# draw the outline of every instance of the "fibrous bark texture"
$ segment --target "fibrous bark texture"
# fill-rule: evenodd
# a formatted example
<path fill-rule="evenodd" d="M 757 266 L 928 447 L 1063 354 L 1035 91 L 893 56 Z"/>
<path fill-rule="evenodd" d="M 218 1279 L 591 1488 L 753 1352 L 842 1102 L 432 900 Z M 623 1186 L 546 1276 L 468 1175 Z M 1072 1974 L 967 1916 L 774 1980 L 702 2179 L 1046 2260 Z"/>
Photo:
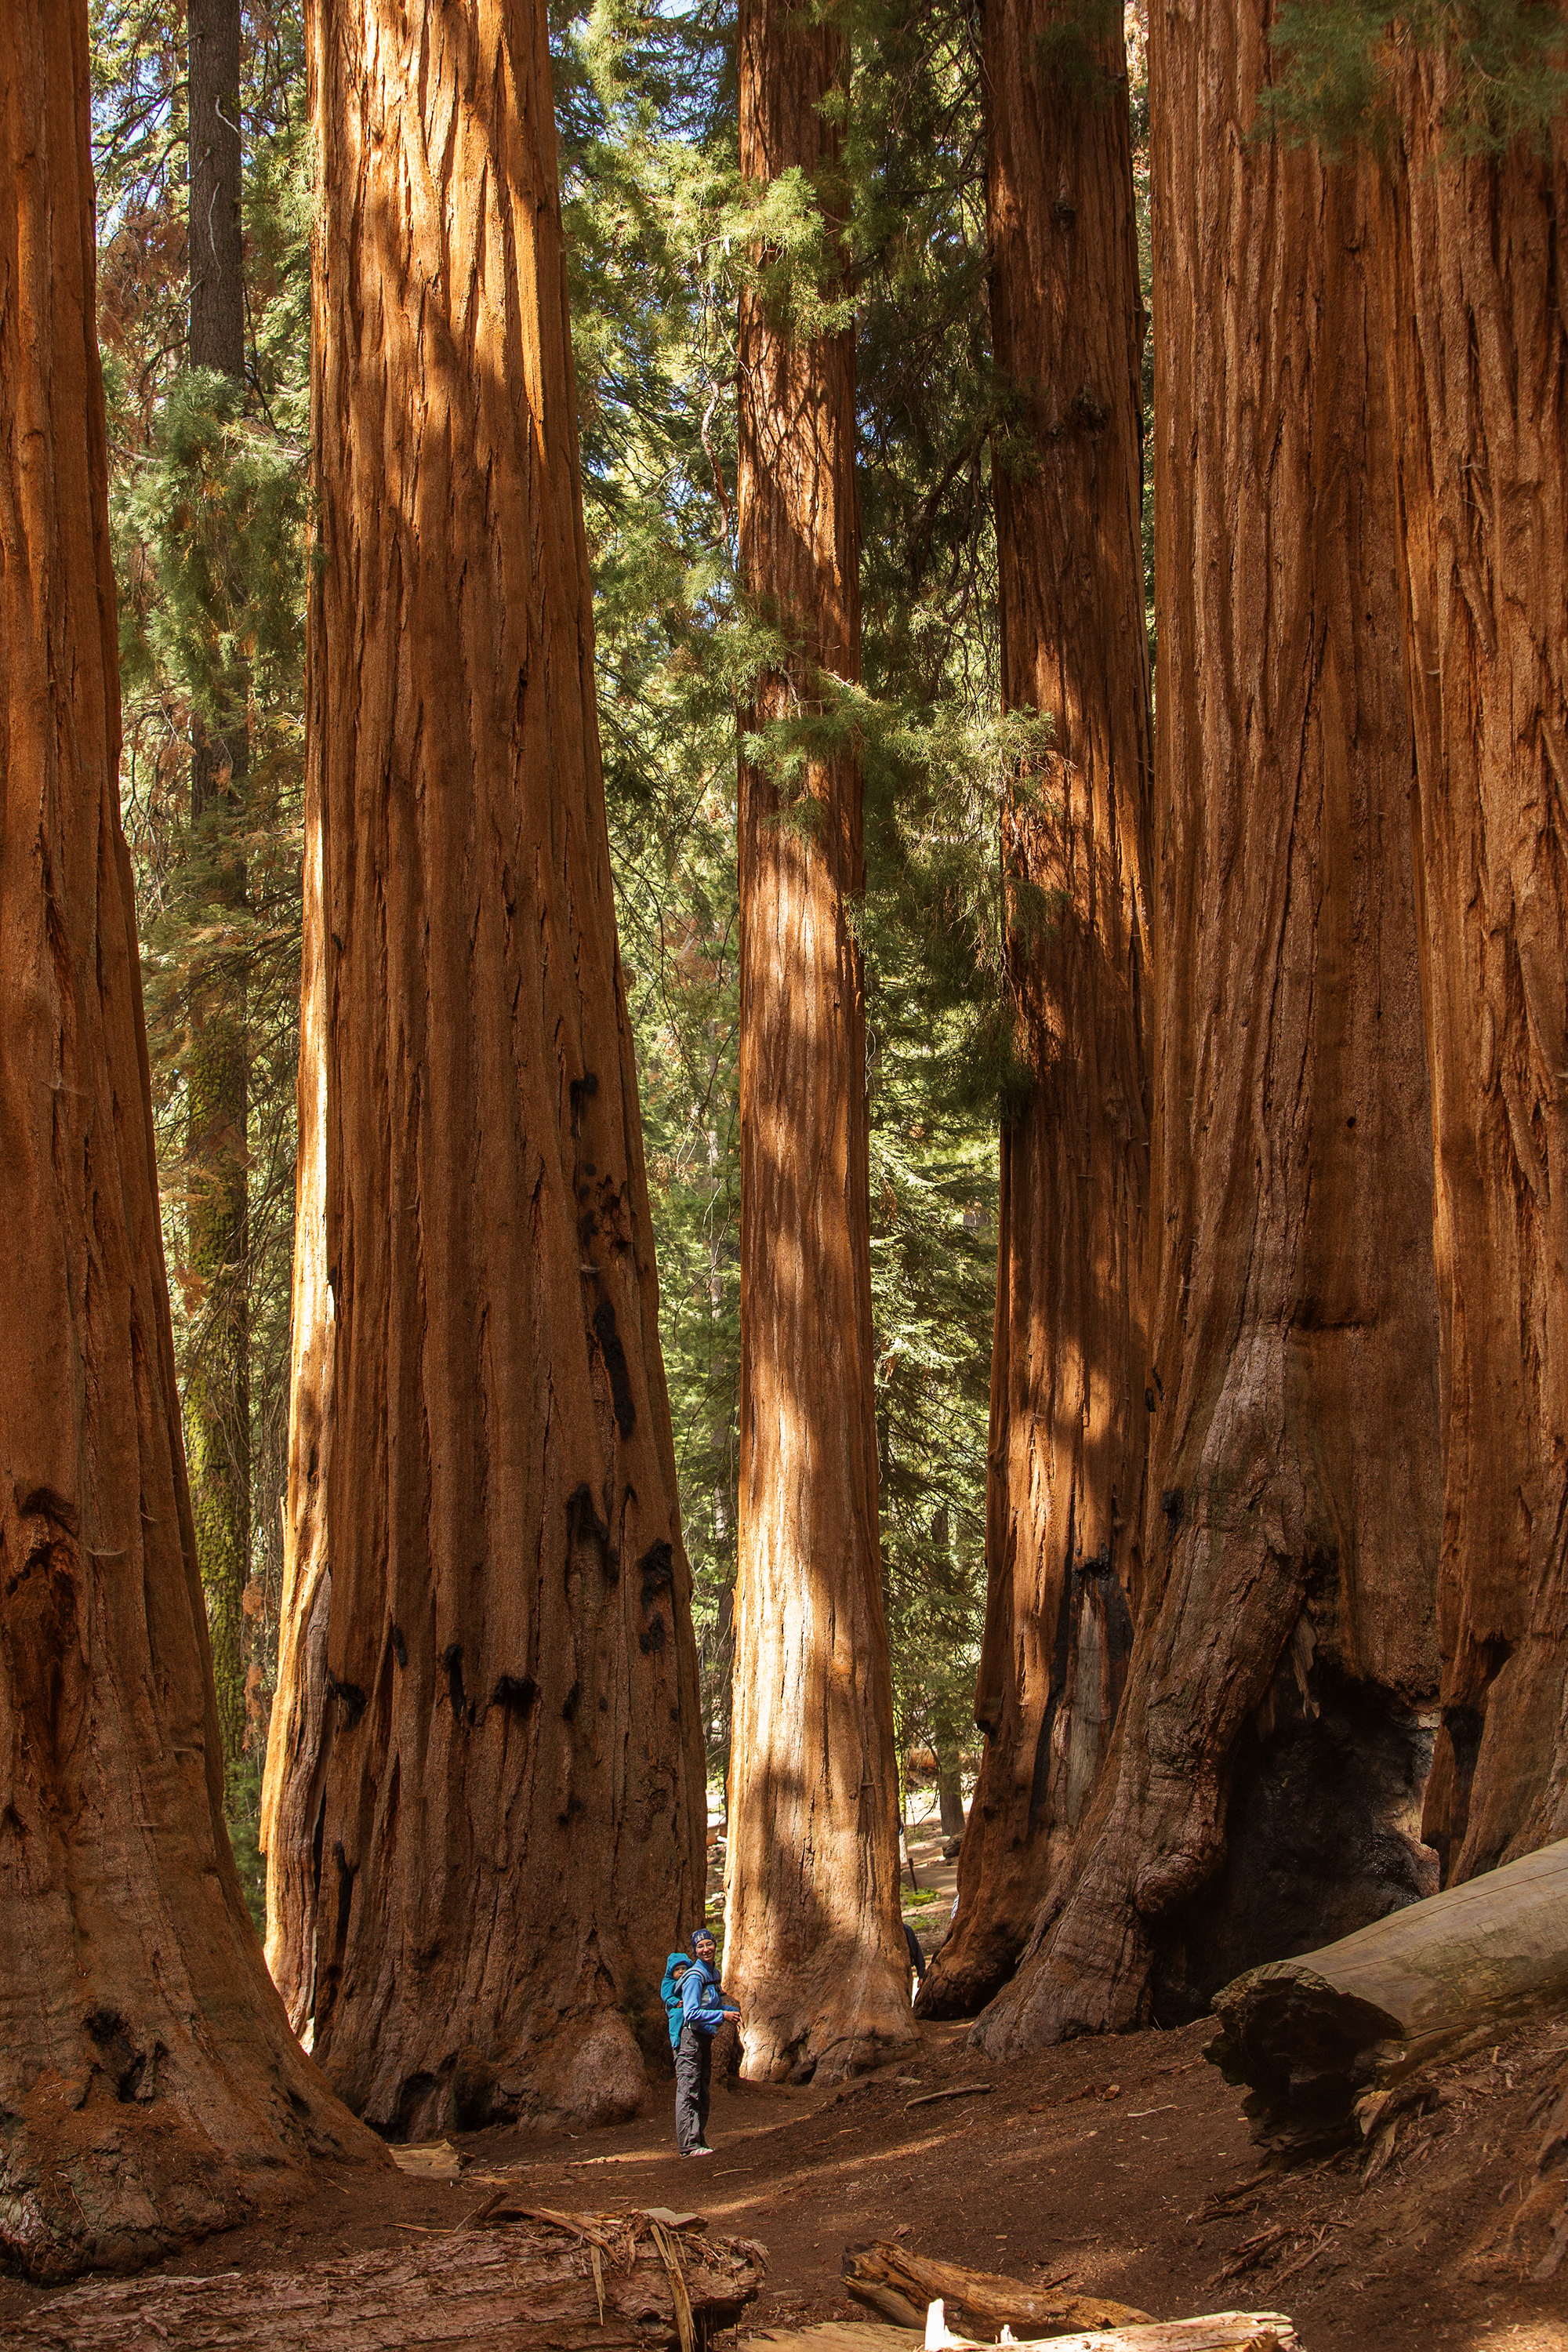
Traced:
<path fill-rule="evenodd" d="M 0 109 L 0 1317 L 6 1335 L 0 1414 L 0 2261 L 47 2279 L 91 2266 L 126 2267 L 303 2191 L 312 2151 L 379 2158 L 294 2044 L 247 1919 L 222 1825 L 223 1764 L 179 1426 L 129 859 L 119 825 L 116 604 L 109 547 L 105 422 L 96 341 L 87 8 L 56 0 L 18 0 L 8 15 Z"/>
<path fill-rule="evenodd" d="M 709 2237 L 697 2216 L 678 2229 L 649 2213 L 577 2215 L 519 2209 L 503 2190 L 468 2225 L 423 2236 L 407 2244 L 289 2268 L 91 2285 L 47 2301 L 7 2328 L 12 2352 L 143 2352 L 152 2342 L 175 2352 L 674 2352 L 715 2340 L 757 2295 L 766 2273 L 763 2250 L 752 2242 Z"/>
<path fill-rule="evenodd" d="M 880 1585 L 871 1340 L 863 973 L 850 908 L 864 887 L 859 782 L 856 754 L 806 733 L 798 782 L 743 755 L 740 773 L 742 1237 L 739 1551 L 727 1874 L 726 1986 L 740 1998 L 747 2077 L 837 2078 L 911 2033 L 898 1893 L 897 1797 L 889 1651 Z M 745 592 L 790 649 L 759 684 L 747 733 L 821 713 L 832 680 L 859 677 L 853 331 L 799 335 L 760 286 L 742 295 L 740 327 L 740 546 Z M 839 31 L 781 0 L 744 0 L 740 21 L 741 171 L 758 188 L 793 168 L 817 183 L 830 217 L 838 133 L 824 110 L 842 85 L 847 54 Z"/>
<path fill-rule="evenodd" d="M 994 463 L 1004 703 L 1049 719 L 1051 744 L 1021 781 L 1008 815 L 1010 865 L 1027 898 L 1016 908 L 1012 959 L 1024 1050 L 1036 1075 L 1027 1107 L 1001 1133 L 1001 1204 L 987 1484 L 987 1612 L 974 1709 L 985 1743 L 959 1866 L 960 1911 L 918 2003 L 930 2015 L 973 2014 L 1006 1978 L 1088 1802 L 1117 1712 L 1133 1628 L 1129 1604 L 1147 1442 L 1142 1313 L 1150 1130 L 1144 1030 L 1152 746 L 1141 528 L 1141 310 L 1123 37 L 1084 42 L 1070 81 L 1041 47 L 1070 14 L 1058 0 L 991 0 L 984 12 L 991 313 L 995 362 L 1020 401 L 1019 426 Z"/>
<path fill-rule="evenodd" d="M 310 620 L 307 933 L 288 1613 L 268 1785 L 270 1948 L 297 2013 L 314 2017 L 315 2052 L 353 2107 L 393 2134 L 545 2109 L 597 2121 L 631 2112 L 665 2027 L 656 1991 L 666 1949 L 702 1909 L 704 1797 L 700 1727 L 630 1033 L 619 967 L 603 794 L 543 0 L 433 0 L 421 11 L 321 0 L 310 14 L 311 94 L 321 168 L 313 334 L 320 549 Z"/>
<path fill-rule="evenodd" d="M 1347 1933 L 1434 1883 L 1414 1825 L 1429 1741 L 1418 1714 L 1434 1692 L 1438 1467 L 1430 1162 L 1408 814 L 1410 768 L 1383 390 L 1372 368 L 1376 297 L 1368 254 L 1370 182 L 1247 139 L 1266 52 L 1263 0 L 1233 10 L 1157 8 L 1152 22 L 1157 289 L 1156 467 L 1160 702 L 1155 802 L 1160 1055 L 1152 1188 L 1161 1255 L 1149 1376 L 1152 1446 L 1143 1529 L 1144 1596 L 1126 1695 L 1100 1788 L 1014 1980 L 975 2028 L 993 2053 L 1191 2012 L 1239 1968 Z"/>
<path fill-rule="evenodd" d="M 243 1590 L 249 1577 L 250 1509 L 247 1133 L 248 1071 L 244 961 L 225 947 L 226 922 L 244 910 L 247 876 L 231 837 L 248 772 L 247 679 L 244 660 L 236 658 L 214 682 L 219 708 L 194 725 L 190 813 L 202 854 L 212 865 L 216 902 L 193 965 L 189 1038 L 183 1066 L 188 1097 L 187 1258 L 203 1306 L 187 1360 L 185 1398 L 193 1503 L 226 1759 L 231 1766 L 240 1755 L 246 1730 Z M 192 367 L 216 370 L 244 387 L 245 298 L 241 231 L 240 0 L 187 0 L 190 113 L 188 354 Z"/>
<path fill-rule="evenodd" d="M 1441 1591 L 1442 1717 L 1426 1806 L 1426 1831 L 1451 1883 L 1568 1831 L 1568 313 L 1559 243 L 1568 210 L 1568 144 L 1559 125 L 1551 155 L 1457 160 L 1443 154 L 1455 92 L 1443 60 L 1410 58 L 1403 80 L 1405 139 L 1387 182 L 1381 247 L 1405 552 L 1403 573 L 1418 784 L 1426 985 L 1436 1146 L 1436 1249 L 1441 1307 L 1445 1465 Z"/>

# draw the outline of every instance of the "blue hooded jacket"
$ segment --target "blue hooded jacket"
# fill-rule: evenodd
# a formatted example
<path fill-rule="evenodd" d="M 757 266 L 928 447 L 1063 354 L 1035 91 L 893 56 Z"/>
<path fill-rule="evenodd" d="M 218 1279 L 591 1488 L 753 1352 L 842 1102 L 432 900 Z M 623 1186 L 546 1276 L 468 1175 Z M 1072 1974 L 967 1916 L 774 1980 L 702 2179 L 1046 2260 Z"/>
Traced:
<path fill-rule="evenodd" d="M 733 2007 L 710 1968 L 685 1950 L 669 1953 L 660 1995 L 665 2003 L 672 2049 L 678 2049 L 685 2022 L 691 2021 L 710 2037 L 723 2021 L 724 2006 Z"/>
<path fill-rule="evenodd" d="M 724 2021 L 725 2008 L 735 2006 L 728 1999 L 716 1974 L 706 1961 L 694 1958 L 680 1984 L 682 2022 L 696 2025 L 699 2031 L 711 2037 Z"/>

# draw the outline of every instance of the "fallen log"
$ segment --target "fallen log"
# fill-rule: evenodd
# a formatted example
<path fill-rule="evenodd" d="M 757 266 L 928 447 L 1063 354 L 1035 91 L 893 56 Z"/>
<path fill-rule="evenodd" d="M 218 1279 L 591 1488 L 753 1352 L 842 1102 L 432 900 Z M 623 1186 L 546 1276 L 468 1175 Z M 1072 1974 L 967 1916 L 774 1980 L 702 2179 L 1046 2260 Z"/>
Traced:
<path fill-rule="evenodd" d="M 1002 2326 L 1030 2329 L 1042 2336 L 1088 2328 L 1114 2328 L 1148 2318 L 1148 2314 L 1104 2299 L 1067 2294 L 1058 2290 L 1037 2288 L 1005 2275 L 986 2273 L 921 2255 L 890 2241 L 846 2247 L 840 2273 L 851 2296 L 898 2326 L 924 2327 L 929 2308 L 940 2300 L 962 2322 L 994 2337 Z"/>
<path fill-rule="evenodd" d="M 1291 2320 L 1282 2314 L 1226 2312 L 1176 2321 L 1156 2322 L 1041 2339 L 1051 2352 L 1300 2352 Z M 934 2302 L 927 2317 L 925 2352 L 994 2352 L 994 2347 L 952 2334 L 945 2325 L 942 2304 Z M 1031 2339 L 1018 2339 L 1017 2352 L 1032 2352 Z"/>
<path fill-rule="evenodd" d="M 736 2319 L 759 2291 L 767 2267 L 763 2249 L 752 2242 L 708 2237 L 699 2218 L 677 2231 L 646 2211 L 615 2215 L 531 2215 L 514 2227 L 463 2227 L 402 2247 L 310 2263 L 289 2272 L 105 2281 L 62 2292 L 7 2323 L 6 2352 L 383 2352 L 452 2347 L 454 2352 L 690 2352 Z"/>
<path fill-rule="evenodd" d="M 1258 2143 L 1291 2158 L 1324 2153 L 1376 2128 L 1388 2114 L 1386 2094 L 1437 2053 L 1456 2054 L 1561 2005 L 1568 1991 L 1568 1841 L 1560 1841 L 1482 1876 L 1399 1910 L 1329 1948 L 1248 1970 L 1223 1989 L 1212 2003 L 1221 2029 L 1205 2052 L 1229 2082 L 1248 2086 L 1245 2105 Z"/>

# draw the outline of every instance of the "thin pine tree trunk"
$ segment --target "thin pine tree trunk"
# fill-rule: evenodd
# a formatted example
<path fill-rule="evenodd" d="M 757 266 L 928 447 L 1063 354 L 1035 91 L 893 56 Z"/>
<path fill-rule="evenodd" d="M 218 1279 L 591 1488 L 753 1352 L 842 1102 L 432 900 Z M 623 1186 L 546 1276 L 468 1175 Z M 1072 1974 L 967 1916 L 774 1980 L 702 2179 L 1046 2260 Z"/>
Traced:
<path fill-rule="evenodd" d="M 803 776 L 786 786 L 744 755 L 740 772 L 742 1238 L 741 1476 L 726 1910 L 725 1983 L 740 1997 L 747 2077 L 832 2080 L 854 2071 L 911 2033 L 900 1917 L 891 1681 L 880 1581 L 870 1307 L 864 986 L 851 910 L 863 887 L 860 782 L 855 751 L 808 744 Z M 747 595 L 793 650 L 760 684 L 742 727 L 747 734 L 823 709 L 824 678 L 859 677 L 853 329 L 799 337 L 759 289 L 747 291 L 740 309 L 740 507 L 741 570 Z M 831 223 L 839 135 L 827 111 L 847 72 L 841 33 L 781 0 L 745 0 L 740 20 L 741 168 L 758 189 L 792 168 L 818 182 Z"/>
<path fill-rule="evenodd" d="M 1013 1979 L 974 2030 L 993 2053 L 1193 2012 L 1247 1964 L 1333 1939 L 1434 1884 L 1415 1822 L 1429 1740 L 1418 1715 L 1433 1696 L 1439 1475 L 1430 1157 L 1408 807 L 1412 750 L 1404 688 L 1387 418 L 1378 371 L 1372 180 L 1248 138 L 1266 58 L 1264 0 L 1232 10 L 1153 11 L 1158 705 L 1154 823 L 1158 866 L 1154 955 L 1161 1001 L 1152 1193 L 1161 1259 L 1152 1335 L 1152 1446 L 1143 1528 L 1143 1599 L 1128 1685 L 1100 1787 Z"/>
<path fill-rule="evenodd" d="M 182 1446 L 163 1259 L 131 870 L 120 824 L 116 599 L 109 548 L 105 420 L 96 340 L 87 6 L 58 0 L 13 0 L 0 91 L 0 1324 L 6 1337 L 0 1384 L 0 2263 L 43 2279 L 135 2263 L 302 2195 L 314 2154 L 385 2162 L 300 2053 L 262 1964 L 224 1835 L 222 1753 Z"/>
<path fill-rule="evenodd" d="M 1123 36 L 1084 36 L 1063 0 L 992 0 L 984 14 L 991 314 L 996 364 L 1022 404 L 1018 424 L 994 450 L 1004 704 L 1049 719 L 1050 745 L 1018 781 L 1006 822 L 1020 1048 L 1035 1075 L 1029 1100 L 1001 1138 L 1001 1211 L 987 1481 L 987 1612 L 974 1713 L 986 1738 L 959 1869 L 960 1911 L 920 1997 L 922 2014 L 973 2014 L 1006 1978 L 1086 1808 L 1109 1740 L 1126 1671 L 1147 1430 L 1142 1289 L 1148 1188 L 1147 944 L 1151 727 L 1141 527 L 1142 336 Z"/>
<path fill-rule="evenodd" d="M 287 1612 L 268 1769 L 269 1945 L 296 2014 L 314 2017 L 316 2053 L 353 2106 L 395 2134 L 545 2112 L 599 2122 L 633 2113 L 644 2092 L 642 2050 L 668 2047 L 657 1990 L 666 1948 L 702 1912 L 705 1811 L 701 1730 L 629 1024 L 619 966 L 600 763 L 545 12 L 542 0 L 429 0 L 422 10 L 318 0 L 307 17 L 322 208 L 313 300 L 319 556 L 310 614 L 307 889 Z"/>
<path fill-rule="evenodd" d="M 204 1307 L 187 1366 L 185 1409 L 198 1555 L 205 1590 L 226 1761 L 231 1770 L 242 1752 L 246 1725 L 243 1591 L 249 1576 L 250 1496 L 247 1168 L 248 1064 L 244 961 L 222 945 L 198 950 L 193 975 L 189 1044 L 184 1059 L 188 1097 L 187 1244 L 189 1268 L 202 1287 Z M 240 112 L 241 12 L 239 0 L 186 0 L 189 70 L 189 358 L 192 367 L 214 369 L 243 386 L 245 349 Z M 195 720 L 190 807 L 199 867 L 210 867 L 214 904 L 205 911 L 220 932 L 245 910 L 245 861 L 232 845 L 248 773 L 247 665 L 236 658 L 216 682 L 219 707 L 212 721 Z"/>
<path fill-rule="evenodd" d="M 1568 310 L 1560 240 L 1568 214 L 1568 145 L 1559 126 L 1550 154 L 1445 160 L 1447 116 L 1458 96 L 1444 61 L 1406 54 L 1400 88 L 1405 136 L 1385 185 L 1381 248 L 1405 555 L 1402 573 L 1415 725 L 1426 1003 L 1436 1147 L 1436 1255 L 1440 1273 L 1445 1463 L 1440 1623 L 1442 1709 L 1425 1827 L 1452 1884 L 1568 1832 Z"/>

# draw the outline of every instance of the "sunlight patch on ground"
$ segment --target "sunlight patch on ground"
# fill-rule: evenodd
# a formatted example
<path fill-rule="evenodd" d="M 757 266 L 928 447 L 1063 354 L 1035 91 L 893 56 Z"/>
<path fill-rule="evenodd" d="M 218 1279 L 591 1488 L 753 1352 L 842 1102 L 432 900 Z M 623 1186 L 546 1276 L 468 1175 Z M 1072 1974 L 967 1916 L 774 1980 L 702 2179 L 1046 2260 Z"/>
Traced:
<path fill-rule="evenodd" d="M 1488 2326 L 1472 2339 L 1472 2352 L 1568 2352 L 1568 2324 L 1547 2318 L 1536 2318 L 1525 2322 Z"/>

